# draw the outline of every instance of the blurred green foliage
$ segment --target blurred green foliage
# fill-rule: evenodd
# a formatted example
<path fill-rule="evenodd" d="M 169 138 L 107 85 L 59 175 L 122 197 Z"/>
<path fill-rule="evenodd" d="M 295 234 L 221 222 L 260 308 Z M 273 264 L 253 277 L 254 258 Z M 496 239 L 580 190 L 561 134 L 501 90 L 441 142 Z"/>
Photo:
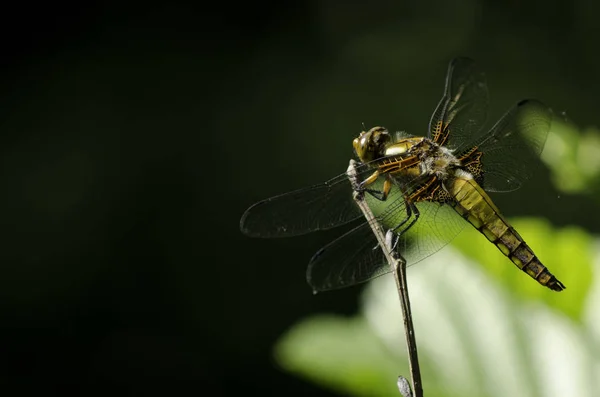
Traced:
<path fill-rule="evenodd" d="M 552 171 L 554 184 L 561 191 L 567 193 L 578 193 L 589 194 L 593 199 L 598 200 L 600 169 L 600 129 L 592 126 L 579 130 L 573 122 L 563 119 L 556 118 L 553 123 L 542 158 L 545 163 Z"/>
<path fill-rule="evenodd" d="M 460 237 L 455 245 L 468 256 L 461 255 L 452 248 L 447 248 L 420 265 L 409 269 L 409 279 L 425 394 L 440 396 L 497 396 L 512 395 L 547 396 L 545 388 L 549 383 L 559 390 L 573 371 L 584 371 L 579 365 L 600 364 L 600 358 L 588 345 L 588 335 L 594 332 L 592 313 L 598 313 L 600 301 L 591 295 L 593 261 L 600 259 L 600 251 L 593 248 L 592 240 L 584 231 L 569 229 L 555 230 L 539 219 L 515 220 L 514 225 L 533 241 L 533 247 L 559 265 L 552 269 L 568 285 L 565 291 L 557 293 L 541 286 L 516 268 L 490 244 L 479 236 Z M 390 275 L 372 281 L 364 294 L 363 309 L 359 315 L 349 318 L 318 315 L 301 321 L 286 333 L 275 347 L 276 360 L 287 370 L 325 386 L 357 396 L 396 396 L 395 379 L 398 375 L 408 376 L 408 371 L 401 316 Z M 585 378 L 577 387 L 581 392 L 578 396 L 591 396 L 595 386 L 592 379 Z M 573 359 L 578 355 L 584 355 L 582 363 Z"/>
<path fill-rule="evenodd" d="M 388 381 L 395 376 L 393 359 L 385 353 L 385 347 L 373 334 L 364 317 L 345 318 L 337 316 L 317 315 L 298 324 L 280 342 L 276 350 L 277 361 L 286 369 L 301 376 L 305 376 L 324 386 L 344 391 L 350 394 L 365 396 L 385 395 L 393 392 L 394 383 Z"/>

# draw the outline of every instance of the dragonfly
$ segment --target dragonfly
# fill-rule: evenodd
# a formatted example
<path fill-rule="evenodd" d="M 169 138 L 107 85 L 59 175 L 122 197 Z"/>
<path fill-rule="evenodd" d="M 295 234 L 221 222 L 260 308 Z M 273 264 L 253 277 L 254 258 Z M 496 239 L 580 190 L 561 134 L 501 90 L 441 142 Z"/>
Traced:
<path fill-rule="evenodd" d="M 553 111 L 535 98 L 523 100 L 514 105 L 489 129 L 483 128 L 488 114 L 489 94 L 484 74 L 470 58 L 454 58 L 447 69 L 444 93 L 433 113 L 425 136 L 413 136 L 404 132 L 390 133 L 385 127 L 377 126 L 362 132 L 352 142 L 358 160 L 354 175 L 361 183 L 353 185 L 346 172 L 325 182 L 262 200 L 246 210 L 240 221 L 240 230 L 248 236 L 266 238 L 290 237 L 330 229 L 355 222 L 351 229 L 322 248 L 310 259 L 307 271 L 307 281 L 315 292 L 336 289 L 364 282 L 392 271 L 381 249 L 393 250 L 410 266 L 428 257 L 445 246 L 469 224 L 481 233 L 515 265 L 539 283 L 557 292 L 566 288 L 543 264 L 490 198 L 488 192 L 512 192 L 532 177 L 532 171 L 543 149 L 551 124 Z M 379 247 L 371 226 L 352 197 L 355 192 L 361 193 L 375 216 L 373 220 L 392 233 L 394 241 L 388 248 Z"/>

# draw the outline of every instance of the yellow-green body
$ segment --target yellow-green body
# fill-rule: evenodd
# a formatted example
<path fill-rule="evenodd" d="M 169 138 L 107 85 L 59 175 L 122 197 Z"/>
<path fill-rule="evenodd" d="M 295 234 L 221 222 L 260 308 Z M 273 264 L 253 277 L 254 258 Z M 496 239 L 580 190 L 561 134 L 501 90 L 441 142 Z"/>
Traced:
<path fill-rule="evenodd" d="M 405 190 L 403 194 L 407 203 L 414 203 L 426 201 L 452 206 L 462 217 L 479 231 L 519 268 L 543 285 L 557 292 L 565 289 L 564 285 L 551 274 L 513 227 L 509 224 L 477 181 L 484 175 L 481 163 L 481 154 L 474 148 L 462 156 L 455 156 L 453 151 L 426 138 L 416 137 L 401 139 L 394 142 L 383 127 L 375 127 L 363 133 L 353 142 L 356 153 L 362 161 L 377 159 L 371 163 L 374 170 L 373 174 L 363 181 L 363 186 L 371 185 L 380 177 L 385 177 L 380 200 L 385 201 L 393 183 L 393 179 L 404 182 Z"/>
<path fill-rule="evenodd" d="M 513 227 L 506 221 L 485 191 L 481 188 L 475 180 L 469 177 L 458 177 L 445 184 L 448 192 L 454 199 L 449 202 L 459 214 L 479 231 L 519 268 L 541 284 L 557 291 L 564 289 L 564 285 L 554 277 L 540 261 L 531 249 Z"/>

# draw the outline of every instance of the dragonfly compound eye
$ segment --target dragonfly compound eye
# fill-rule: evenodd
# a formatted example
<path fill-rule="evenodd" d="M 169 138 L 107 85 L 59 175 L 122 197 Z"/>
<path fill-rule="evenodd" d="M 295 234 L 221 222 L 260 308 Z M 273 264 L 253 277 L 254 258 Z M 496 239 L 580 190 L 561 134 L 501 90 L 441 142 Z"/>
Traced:
<path fill-rule="evenodd" d="M 391 137 L 386 129 L 382 127 L 375 127 L 367 131 L 363 131 L 353 142 L 353 146 L 356 154 L 362 162 L 367 162 L 373 160 L 382 156 L 386 145 L 391 141 Z"/>

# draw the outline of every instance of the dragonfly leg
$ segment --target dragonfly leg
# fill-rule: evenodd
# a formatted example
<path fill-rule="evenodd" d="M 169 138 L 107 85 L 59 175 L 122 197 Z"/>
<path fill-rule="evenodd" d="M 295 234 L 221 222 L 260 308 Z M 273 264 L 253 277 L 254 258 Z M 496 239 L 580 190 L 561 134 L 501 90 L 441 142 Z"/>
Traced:
<path fill-rule="evenodd" d="M 366 186 L 370 185 L 376 181 L 380 174 L 380 170 L 376 170 L 368 177 L 359 183 L 357 191 L 362 191 L 366 190 Z"/>
<path fill-rule="evenodd" d="M 400 235 L 410 228 L 416 220 L 411 221 L 411 222 L 400 234 L 396 231 L 403 226 L 412 216 L 414 212 L 418 217 L 418 211 L 414 205 L 408 200 L 406 200 L 407 205 L 406 206 L 406 217 L 397 225 L 392 229 L 391 229 L 394 235 L 394 240 L 392 246 L 392 251 L 395 250 L 399 240 Z M 377 245 L 374 249 L 378 248 Z"/>
<path fill-rule="evenodd" d="M 370 193 L 373 197 L 380 201 L 385 201 L 390 193 L 390 191 L 392 188 L 392 182 L 390 174 L 386 174 L 385 179 L 383 182 L 383 190 L 367 189 L 364 187 L 373 183 L 378 178 L 371 179 L 376 173 L 379 177 L 379 171 L 375 171 L 370 177 L 366 179 L 360 184 L 359 188 L 361 191 Z M 372 180 L 368 183 L 364 183 L 370 180 Z"/>
<path fill-rule="evenodd" d="M 420 216 L 420 212 L 412 200 L 406 199 L 405 201 L 407 205 L 406 206 L 407 217 L 395 227 L 392 230 L 395 236 L 395 240 L 391 250 L 395 250 L 399 241 L 401 235 L 407 232 L 418 220 Z M 403 228 L 399 233 L 398 229 L 402 228 L 411 217 L 412 219 L 408 225 Z M 414 214 L 414 217 L 411 216 Z"/>

